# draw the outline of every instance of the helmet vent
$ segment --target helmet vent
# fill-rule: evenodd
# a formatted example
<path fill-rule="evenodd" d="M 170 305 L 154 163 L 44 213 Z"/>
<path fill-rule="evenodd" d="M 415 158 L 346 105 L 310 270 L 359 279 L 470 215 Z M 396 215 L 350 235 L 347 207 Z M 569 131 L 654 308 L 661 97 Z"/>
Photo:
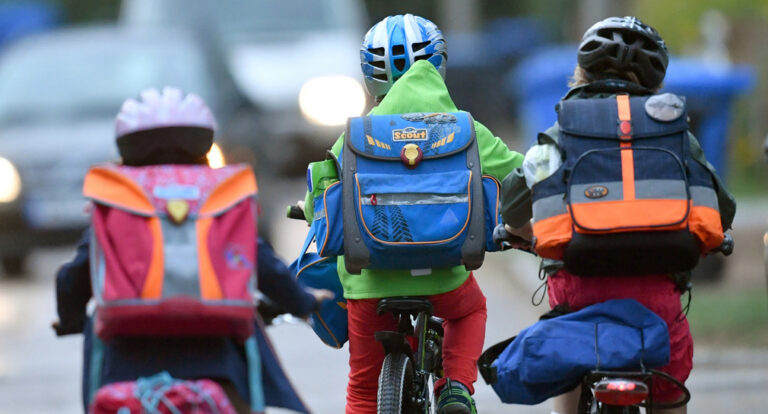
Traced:
<path fill-rule="evenodd" d="M 405 47 L 402 45 L 394 45 L 392 48 L 392 55 L 396 55 L 394 56 L 400 55 L 404 55 L 405 53 Z"/>
<path fill-rule="evenodd" d="M 649 60 L 650 64 L 657 70 L 663 73 L 666 69 L 662 63 L 657 58 L 651 57 Z"/>
<path fill-rule="evenodd" d="M 413 61 L 425 60 L 430 58 L 434 55 L 432 54 L 429 54 L 425 55 L 416 56 Z"/>
<path fill-rule="evenodd" d="M 396 59 L 394 60 L 394 64 L 398 71 L 403 71 L 405 68 L 406 64 L 406 60 L 401 58 L 400 59 Z"/>
<path fill-rule="evenodd" d="M 378 47 L 380 48 L 368 48 L 368 51 L 373 54 L 379 56 L 384 56 L 385 54 L 385 49 L 382 47 Z"/>
<path fill-rule="evenodd" d="M 373 66 L 381 69 L 385 69 L 385 62 L 383 61 L 372 61 L 368 63 Z"/>
<path fill-rule="evenodd" d="M 589 52 L 595 50 L 599 48 L 601 44 L 596 41 L 592 41 L 586 44 L 587 45 L 582 46 L 581 50 L 584 52 Z"/>
<path fill-rule="evenodd" d="M 416 52 L 424 48 L 431 43 L 428 41 L 424 41 L 426 42 L 413 43 L 412 46 L 412 51 Z"/>
<path fill-rule="evenodd" d="M 605 38 L 606 39 L 613 40 L 613 35 L 612 37 L 613 29 L 601 29 L 597 31 L 596 35 L 599 37 Z"/>
<path fill-rule="evenodd" d="M 384 82 L 388 81 L 388 76 L 385 74 L 375 74 L 371 76 L 377 80 L 384 81 Z"/>

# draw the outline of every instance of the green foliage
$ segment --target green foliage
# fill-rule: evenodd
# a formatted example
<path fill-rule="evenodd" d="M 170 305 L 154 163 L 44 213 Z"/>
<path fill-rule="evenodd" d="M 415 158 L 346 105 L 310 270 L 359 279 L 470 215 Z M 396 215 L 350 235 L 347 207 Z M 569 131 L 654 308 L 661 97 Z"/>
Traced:
<path fill-rule="evenodd" d="M 635 2 L 633 13 L 658 30 L 673 52 L 680 53 L 684 47 L 696 41 L 699 37 L 699 19 L 704 12 L 711 9 L 716 9 L 732 17 L 744 18 L 748 17 L 768 19 L 768 1 L 764 0 L 640 0 Z"/>
<path fill-rule="evenodd" d="M 757 288 L 723 292 L 718 290 L 704 290 L 695 288 L 688 318 L 695 340 L 707 343 L 748 345 L 753 346 L 765 346 L 768 342 L 768 290 Z"/>
<path fill-rule="evenodd" d="M 54 4 L 58 4 L 64 11 L 64 15 L 67 22 L 75 23 L 94 21 L 112 21 L 116 19 L 118 15 L 120 4 L 120 0 L 48 0 Z"/>

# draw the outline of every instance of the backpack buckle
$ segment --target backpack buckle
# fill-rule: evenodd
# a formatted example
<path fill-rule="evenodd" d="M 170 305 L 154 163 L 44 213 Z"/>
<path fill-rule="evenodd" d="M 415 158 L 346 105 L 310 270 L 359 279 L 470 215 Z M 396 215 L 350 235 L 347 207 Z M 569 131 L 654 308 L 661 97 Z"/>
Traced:
<path fill-rule="evenodd" d="M 416 167 L 420 163 L 423 158 L 423 152 L 419 146 L 413 143 L 409 143 L 404 146 L 401 151 L 400 157 L 402 162 L 407 168 L 412 169 Z"/>
<path fill-rule="evenodd" d="M 166 205 L 166 209 L 170 217 L 175 224 L 180 224 L 186 219 L 190 209 L 189 205 L 186 201 L 179 199 L 174 199 L 168 201 Z"/>

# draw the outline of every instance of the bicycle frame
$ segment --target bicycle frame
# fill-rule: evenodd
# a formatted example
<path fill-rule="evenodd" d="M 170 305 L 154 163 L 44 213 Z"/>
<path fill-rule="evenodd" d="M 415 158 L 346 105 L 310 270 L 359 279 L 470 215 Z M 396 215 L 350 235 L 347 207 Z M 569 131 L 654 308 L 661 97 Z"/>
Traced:
<path fill-rule="evenodd" d="M 410 389 L 403 390 L 402 397 L 404 401 L 403 413 L 415 412 L 424 413 L 430 413 L 432 401 L 429 383 L 431 378 L 432 384 L 443 376 L 442 361 L 442 337 L 443 333 L 441 321 L 431 315 L 431 310 L 421 310 L 417 312 L 410 310 L 394 308 L 386 311 L 393 313 L 397 319 L 398 331 L 381 331 L 375 333 L 375 337 L 382 345 L 385 352 L 385 359 L 401 354 L 405 355 L 411 363 L 412 375 L 407 376 L 412 382 Z M 408 338 L 415 340 L 409 344 Z"/>

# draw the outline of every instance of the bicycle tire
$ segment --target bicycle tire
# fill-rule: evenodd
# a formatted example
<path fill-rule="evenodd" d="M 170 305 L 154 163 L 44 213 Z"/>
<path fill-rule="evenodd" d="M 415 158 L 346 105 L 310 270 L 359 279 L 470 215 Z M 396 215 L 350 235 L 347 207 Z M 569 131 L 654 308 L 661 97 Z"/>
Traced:
<path fill-rule="evenodd" d="M 410 414 L 415 412 L 412 395 L 414 371 L 412 362 L 408 356 L 399 352 L 398 354 L 389 354 L 385 357 L 380 374 L 377 398 L 377 414 Z"/>

